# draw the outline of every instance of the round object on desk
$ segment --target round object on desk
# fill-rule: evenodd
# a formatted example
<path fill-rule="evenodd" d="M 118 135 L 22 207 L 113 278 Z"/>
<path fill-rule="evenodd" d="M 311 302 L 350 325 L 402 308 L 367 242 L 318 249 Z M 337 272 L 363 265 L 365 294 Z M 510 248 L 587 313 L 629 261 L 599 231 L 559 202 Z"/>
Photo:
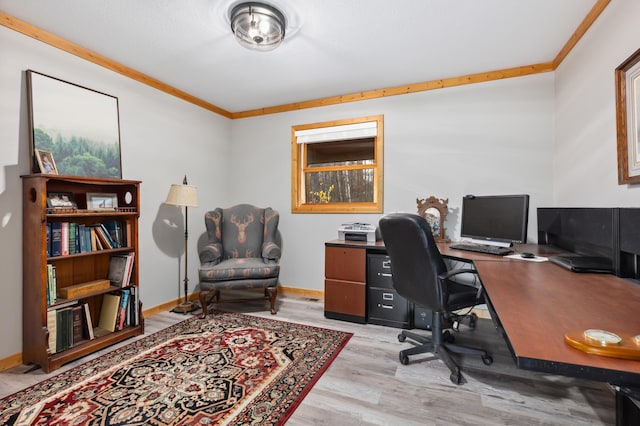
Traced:
<path fill-rule="evenodd" d="M 584 331 L 585 338 L 604 346 L 615 344 L 620 344 L 623 340 L 616 334 L 608 331 L 597 329 L 589 329 Z"/>
<path fill-rule="evenodd" d="M 567 332 L 564 337 L 567 344 L 586 353 L 616 358 L 635 360 L 640 360 L 640 337 L 638 340 L 633 336 L 620 333 L 620 335 L 605 330 L 593 329 L 583 331 Z"/>

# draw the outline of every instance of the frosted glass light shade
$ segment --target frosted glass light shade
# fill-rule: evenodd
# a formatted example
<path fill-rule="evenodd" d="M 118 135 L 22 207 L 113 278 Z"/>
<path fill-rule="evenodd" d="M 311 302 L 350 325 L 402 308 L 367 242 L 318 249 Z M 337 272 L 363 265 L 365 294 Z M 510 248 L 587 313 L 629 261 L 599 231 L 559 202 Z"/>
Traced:
<path fill-rule="evenodd" d="M 267 4 L 256 2 L 248 2 L 239 4 L 232 9 L 230 15 L 231 28 L 238 43 L 247 48 L 260 51 L 269 51 L 274 49 L 281 43 L 284 38 L 285 34 L 286 21 L 284 15 L 277 9 Z"/>

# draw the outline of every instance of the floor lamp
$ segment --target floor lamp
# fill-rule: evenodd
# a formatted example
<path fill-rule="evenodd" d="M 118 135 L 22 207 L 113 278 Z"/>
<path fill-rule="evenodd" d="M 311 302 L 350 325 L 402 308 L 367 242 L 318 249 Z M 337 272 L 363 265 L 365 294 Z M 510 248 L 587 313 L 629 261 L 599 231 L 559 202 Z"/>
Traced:
<path fill-rule="evenodd" d="M 188 207 L 198 207 L 197 191 L 196 187 L 187 184 L 187 178 L 185 174 L 182 185 L 172 184 L 165 203 L 171 205 L 180 206 L 184 206 L 185 208 L 184 257 L 184 301 L 171 311 L 185 314 L 198 309 L 198 305 L 188 300 Z"/>

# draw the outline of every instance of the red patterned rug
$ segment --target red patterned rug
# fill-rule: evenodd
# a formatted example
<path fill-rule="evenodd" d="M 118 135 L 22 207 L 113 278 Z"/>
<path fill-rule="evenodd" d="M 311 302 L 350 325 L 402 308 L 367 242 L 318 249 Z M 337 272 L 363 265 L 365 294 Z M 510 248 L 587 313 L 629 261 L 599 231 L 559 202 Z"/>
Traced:
<path fill-rule="evenodd" d="M 205 320 L 192 317 L 168 328 L 148 336 L 0 400 L 0 424 L 43 425 L 216 425 L 228 424 L 275 425 L 284 423 L 353 335 L 343 332 L 239 314 L 216 311 Z"/>

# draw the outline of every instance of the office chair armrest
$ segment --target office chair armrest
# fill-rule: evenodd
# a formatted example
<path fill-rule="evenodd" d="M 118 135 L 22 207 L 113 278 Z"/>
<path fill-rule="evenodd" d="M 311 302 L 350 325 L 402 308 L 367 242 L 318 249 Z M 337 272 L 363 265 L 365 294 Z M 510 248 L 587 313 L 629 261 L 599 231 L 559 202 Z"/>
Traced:
<path fill-rule="evenodd" d="M 439 280 L 449 280 L 450 278 L 460 274 L 469 273 L 475 275 L 479 279 L 478 272 L 474 269 L 464 268 L 466 269 L 456 269 L 444 272 L 438 275 Z M 484 290 L 482 285 L 478 285 L 477 288 L 476 299 L 479 303 L 483 303 L 484 297 Z M 461 282 L 457 281 L 451 281 L 460 284 L 467 285 L 471 287 L 475 286 L 474 284 Z"/>
<path fill-rule="evenodd" d="M 438 279 L 445 280 L 457 275 L 465 273 L 469 273 L 473 274 L 477 276 L 478 275 L 477 271 L 473 269 L 466 268 L 464 269 L 456 269 L 447 271 L 438 275 Z"/>

